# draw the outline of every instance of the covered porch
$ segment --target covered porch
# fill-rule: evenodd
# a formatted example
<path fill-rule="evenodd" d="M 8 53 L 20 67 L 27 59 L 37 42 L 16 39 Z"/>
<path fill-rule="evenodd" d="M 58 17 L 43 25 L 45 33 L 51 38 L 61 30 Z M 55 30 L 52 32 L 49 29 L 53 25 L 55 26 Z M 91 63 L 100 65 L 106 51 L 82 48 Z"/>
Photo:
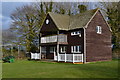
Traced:
<path fill-rule="evenodd" d="M 75 63 L 79 62 L 83 63 L 83 55 L 84 57 L 83 53 L 79 54 L 81 53 L 70 53 L 62 52 L 61 54 L 61 48 L 62 50 L 61 46 L 68 46 L 66 45 L 65 45 L 61 44 L 63 45 L 59 44 L 43 44 L 45 45 L 41 45 L 40 48 L 40 52 L 41 53 L 37 54 L 36 53 L 36 58 L 34 57 L 31 58 L 33 59 L 48 60 L 50 60 L 58 62 L 68 62 Z M 35 56 L 34 54 L 31 55 L 34 55 Z"/>

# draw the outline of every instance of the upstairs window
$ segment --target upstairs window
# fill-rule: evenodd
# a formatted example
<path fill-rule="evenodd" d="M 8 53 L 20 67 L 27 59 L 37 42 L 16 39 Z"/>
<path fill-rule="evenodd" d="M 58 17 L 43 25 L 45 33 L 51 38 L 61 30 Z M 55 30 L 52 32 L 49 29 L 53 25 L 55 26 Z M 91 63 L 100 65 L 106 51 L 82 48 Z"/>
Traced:
<path fill-rule="evenodd" d="M 81 53 L 81 45 L 77 46 L 71 46 L 71 52 L 74 53 Z"/>
<path fill-rule="evenodd" d="M 100 26 L 96 26 L 96 32 L 99 34 L 103 33 L 102 32 L 102 27 Z"/>
<path fill-rule="evenodd" d="M 46 20 L 46 24 L 49 24 L 49 20 L 47 18 Z"/>
<path fill-rule="evenodd" d="M 71 36 L 76 35 L 80 35 L 81 37 L 81 31 L 73 31 L 75 32 L 71 32 Z"/>

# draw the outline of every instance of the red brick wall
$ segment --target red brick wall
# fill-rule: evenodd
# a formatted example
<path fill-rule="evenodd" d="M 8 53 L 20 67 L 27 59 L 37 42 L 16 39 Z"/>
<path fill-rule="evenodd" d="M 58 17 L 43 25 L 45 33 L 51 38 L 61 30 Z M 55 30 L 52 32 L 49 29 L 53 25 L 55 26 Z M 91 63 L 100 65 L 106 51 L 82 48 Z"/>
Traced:
<path fill-rule="evenodd" d="M 112 59 L 112 53 L 110 45 L 111 47 L 111 33 L 108 26 L 107 25 L 100 12 L 98 11 L 97 13 L 88 26 L 86 30 L 86 56 L 87 62 L 95 61 L 110 60 Z M 102 34 L 97 34 L 96 31 L 96 26 L 101 26 L 102 28 Z"/>

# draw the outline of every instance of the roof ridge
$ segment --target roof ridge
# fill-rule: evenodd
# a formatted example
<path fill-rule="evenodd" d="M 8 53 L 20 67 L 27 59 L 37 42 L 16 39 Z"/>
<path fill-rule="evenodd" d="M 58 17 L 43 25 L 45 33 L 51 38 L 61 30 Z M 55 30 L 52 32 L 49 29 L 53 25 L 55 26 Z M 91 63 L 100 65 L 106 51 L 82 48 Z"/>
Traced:
<path fill-rule="evenodd" d="M 54 14 L 66 16 L 70 16 L 67 14 L 62 14 L 54 12 L 48 12 L 48 14 L 52 14 L 50 13 Z"/>

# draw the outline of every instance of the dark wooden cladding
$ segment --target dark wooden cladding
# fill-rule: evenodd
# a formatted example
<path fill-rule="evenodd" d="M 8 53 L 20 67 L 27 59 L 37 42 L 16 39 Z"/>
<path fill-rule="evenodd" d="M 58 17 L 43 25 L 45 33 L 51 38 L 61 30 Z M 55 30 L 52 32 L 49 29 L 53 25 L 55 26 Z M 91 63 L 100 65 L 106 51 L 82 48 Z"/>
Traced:
<path fill-rule="evenodd" d="M 58 31 L 59 31 L 59 34 L 63 34 L 67 35 L 67 42 L 61 42 L 45 43 L 41 43 L 40 46 L 45 46 L 47 47 L 46 58 L 49 59 L 54 59 L 54 53 L 50 53 L 50 48 L 51 46 L 55 46 L 56 48 L 57 49 L 57 44 L 59 44 L 59 54 L 62 54 L 64 53 L 61 53 L 60 48 L 62 46 L 66 46 L 67 49 L 66 54 L 74 54 L 72 53 L 71 52 L 71 46 L 76 46 L 81 45 L 81 53 L 75 53 L 78 54 L 83 54 L 85 53 L 84 51 L 84 47 L 86 47 L 86 60 L 88 62 L 97 61 L 110 60 L 112 59 L 111 42 L 111 32 L 108 26 L 99 10 L 98 11 L 97 13 L 94 17 L 90 22 L 91 23 L 89 23 L 87 28 L 85 28 L 85 34 L 84 34 L 84 29 L 82 28 L 71 30 L 65 31 L 67 30 L 58 30 L 58 29 L 54 22 L 53 21 L 50 17 L 49 14 L 47 16 L 42 27 L 40 32 L 42 33 L 42 37 L 47 36 L 57 35 Z M 96 31 L 96 26 L 101 26 L 102 28 L 102 34 L 98 34 Z M 81 33 L 81 38 L 79 35 L 75 35 L 71 36 L 71 32 L 75 32 L 73 31 L 80 31 Z M 49 24 L 46 24 L 46 19 L 49 19 Z M 83 43 L 85 43 L 84 40 L 84 35 L 85 35 L 87 36 L 85 38 L 86 44 Z M 57 50 L 55 51 L 57 54 Z"/>
<path fill-rule="evenodd" d="M 67 53 L 69 53 L 70 55 L 71 51 L 71 46 L 74 46 L 81 45 L 81 49 L 82 47 L 81 52 L 82 53 L 84 53 L 84 31 L 81 27 L 81 29 L 77 29 L 68 31 L 68 37 L 67 41 L 68 39 L 68 44 L 69 44 L 67 49 Z M 80 35 L 77 35 L 71 36 L 71 32 L 75 32 L 73 31 L 80 31 L 81 33 L 81 37 L 78 36 Z"/>
<path fill-rule="evenodd" d="M 45 34 L 45 32 L 49 34 L 53 32 L 54 32 L 54 33 L 58 31 L 58 29 L 53 21 L 49 15 L 50 14 L 48 14 L 42 26 L 45 26 L 43 27 L 42 27 L 40 32 L 43 33 L 44 32 Z M 46 20 L 49 19 L 49 24 L 46 24 Z"/>
<path fill-rule="evenodd" d="M 103 18 L 103 17 L 99 11 L 97 13 L 88 26 L 86 30 L 86 50 L 87 62 L 95 61 L 110 60 L 112 59 L 111 46 L 111 34 L 110 30 L 108 26 Z M 102 34 L 97 34 L 96 31 L 96 26 L 101 26 L 102 28 Z"/>

